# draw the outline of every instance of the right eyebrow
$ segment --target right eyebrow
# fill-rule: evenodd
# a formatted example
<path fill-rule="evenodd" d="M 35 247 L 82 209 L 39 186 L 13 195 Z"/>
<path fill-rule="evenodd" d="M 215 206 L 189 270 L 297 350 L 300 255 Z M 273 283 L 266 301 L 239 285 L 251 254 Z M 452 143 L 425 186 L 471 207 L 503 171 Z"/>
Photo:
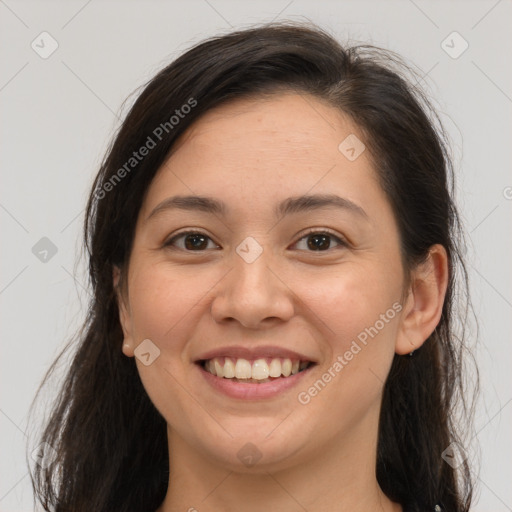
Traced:
<path fill-rule="evenodd" d="M 226 216 L 226 204 L 211 197 L 201 196 L 174 196 L 166 199 L 157 205 L 148 216 L 146 220 L 148 220 L 154 216 L 165 211 L 176 209 L 179 209 L 189 211 L 201 211 L 207 213 L 218 214 L 222 216 Z"/>

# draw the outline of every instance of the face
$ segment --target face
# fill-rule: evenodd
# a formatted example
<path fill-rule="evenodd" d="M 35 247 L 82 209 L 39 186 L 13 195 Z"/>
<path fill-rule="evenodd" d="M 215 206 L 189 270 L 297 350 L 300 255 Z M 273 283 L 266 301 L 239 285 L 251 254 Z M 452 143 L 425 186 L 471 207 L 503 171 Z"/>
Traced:
<path fill-rule="evenodd" d="M 127 275 L 127 290 L 120 307 L 127 357 L 135 354 L 138 371 L 149 397 L 168 423 L 169 441 L 179 453 L 188 450 L 224 467 L 243 471 L 255 462 L 263 470 L 292 467 L 323 453 L 346 453 L 361 445 L 375 447 L 382 388 L 394 355 L 402 316 L 400 301 L 404 282 L 397 227 L 388 200 L 380 186 L 367 148 L 358 157 L 362 136 L 358 127 L 339 111 L 313 97 L 289 93 L 266 99 L 239 100 L 210 111 L 184 134 L 150 186 L 139 215 Z M 215 203 L 188 200 L 172 201 L 176 196 L 210 197 Z"/>

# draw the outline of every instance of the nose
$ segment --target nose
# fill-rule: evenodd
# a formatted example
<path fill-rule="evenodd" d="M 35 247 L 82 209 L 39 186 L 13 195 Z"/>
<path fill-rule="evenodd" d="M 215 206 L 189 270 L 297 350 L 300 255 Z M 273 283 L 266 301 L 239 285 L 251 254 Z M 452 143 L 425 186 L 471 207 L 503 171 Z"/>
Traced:
<path fill-rule="evenodd" d="M 256 329 L 273 325 L 280 322 L 288 321 L 294 314 L 294 294 L 279 272 L 270 266 L 264 251 L 255 261 L 249 263 L 237 255 L 234 256 L 234 264 L 231 270 L 221 281 L 216 288 L 216 294 L 212 302 L 211 313 L 217 323 L 238 322 L 246 328 Z"/>

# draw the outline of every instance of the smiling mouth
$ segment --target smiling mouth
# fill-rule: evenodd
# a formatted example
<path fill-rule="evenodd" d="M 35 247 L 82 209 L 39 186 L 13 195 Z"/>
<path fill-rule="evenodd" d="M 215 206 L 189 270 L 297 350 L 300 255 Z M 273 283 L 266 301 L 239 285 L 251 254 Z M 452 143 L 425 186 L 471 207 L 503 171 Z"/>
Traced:
<path fill-rule="evenodd" d="M 249 360 L 241 358 L 223 357 L 216 357 L 208 360 L 202 360 L 198 362 L 203 369 L 209 373 L 219 378 L 229 379 L 235 382 L 246 383 L 263 383 L 292 376 L 297 374 L 307 369 L 316 363 L 288 358 L 262 358 L 253 360 Z"/>

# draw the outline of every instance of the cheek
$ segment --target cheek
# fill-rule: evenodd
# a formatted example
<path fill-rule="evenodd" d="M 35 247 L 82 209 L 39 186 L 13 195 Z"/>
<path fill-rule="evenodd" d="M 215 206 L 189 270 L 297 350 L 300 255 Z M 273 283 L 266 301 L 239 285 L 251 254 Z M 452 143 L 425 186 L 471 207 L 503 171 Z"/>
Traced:
<path fill-rule="evenodd" d="M 399 269 L 394 269 L 389 266 L 386 270 L 379 264 L 370 264 L 358 264 L 342 265 L 334 271 L 320 275 L 313 279 L 297 280 L 294 290 L 309 308 L 312 319 L 320 327 L 325 338 L 330 340 L 330 347 L 334 356 L 349 349 L 353 340 L 358 339 L 364 343 L 365 338 L 378 338 L 384 341 L 378 344 L 381 348 L 384 343 L 393 345 L 396 332 L 398 302 L 400 298 L 400 286 Z"/>
<path fill-rule="evenodd" d="M 304 284 L 303 292 L 314 315 L 310 313 L 310 318 L 316 318 L 315 325 L 321 327 L 326 356 L 317 372 L 300 388 L 297 398 L 307 415 L 307 421 L 321 429 L 326 437 L 338 435 L 340 430 L 347 432 L 371 412 L 378 415 L 382 390 L 394 356 L 394 349 L 400 309 L 400 279 L 390 279 L 390 274 L 385 274 L 379 266 L 368 265 L 353 265 L 338 269 L 326 279 L 316 281 L 317 285 L 307 290 Z"/>
<path fill-rule="evenodd" d="M 132 313 L 132 327 L 136 337 L 153 339 L 156 344 L 168 345 L 168 339 L 181 339 L 175 335 L 188 326 L 194 325 L 194 308 L 199 306 L 199 301 L 214 284 L 215 280 L 204 273 L 200 274 L 180 271 L 161 263 L 150 265 L 140 266 L 137 270 L 132 279 L 130 291 L 130 301 Z"/>
<path fill-rule="evenodd" d="M 394 357 L 399 315 L 402 306 L 399 302 L 401 281 L 389 266 L 386 273 L 381 265 L 367 264 L 340 268 L 327 279 L 318 281 L 318 286 L 310 288 L 308 298 L 310 307 L 321 321 L 316 324 L 322 326 L 327 356 L 319 375 L 303 389 L 302 402 L 310 400 L 316 402 L 313 408 L 320 410 L 333 404 L 339 405 L 331 413 L 341 422 L 346 421 L 347 410 L 352 411 L 353 417 L 358 418 L 373 404 L 379 404 L 382 389 Z"/>
<path fill-rule="evenodd" d="M 130 284 L 130 298 L 132 330 L 136 345 L 146 339 L 151 340 L 160 351 L 154 362 L 146 366 L 136 358 L 137 368 L 146 392 L 157 409 L 169 421 L 186 421 L 186 416 L 190 412 L 187 406 L 188 394 L 183 392 L 187 377 L 190 362 L 187 358 L 187 343 L 194 335 L 194 330 L 198 324 L 201 313 L 201 299 L 214 285 L 216 280 L 205 273 L 200 273 L 178 269 L 163 261 L 139 263 L 135 259 Z M 169 400 L 170 395 L 175 398 Z"/>

